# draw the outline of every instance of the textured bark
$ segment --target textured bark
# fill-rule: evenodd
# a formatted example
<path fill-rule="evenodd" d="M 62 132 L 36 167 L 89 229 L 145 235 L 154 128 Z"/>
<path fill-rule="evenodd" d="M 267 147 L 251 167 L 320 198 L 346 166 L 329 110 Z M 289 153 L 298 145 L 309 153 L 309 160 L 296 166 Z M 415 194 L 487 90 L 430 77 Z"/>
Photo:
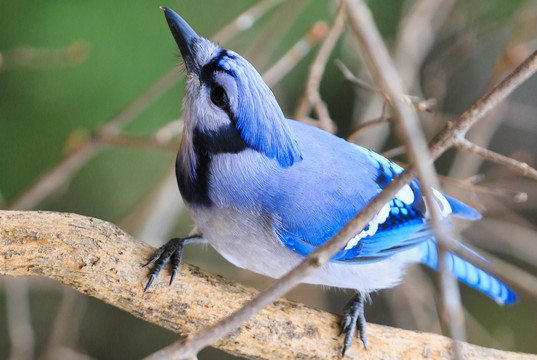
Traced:
<path fill-rule="evenodd" d="M 153 251 L 151 247 L 134 239 L 116 226 L 107 222 L 74 214 L 47 212 L 0 211 L 0 273 L 7 275 L 38 275 L 57 280 L 83 293 L 93 296 L 136 316 L 181 334 L 195 332 L 237 309 L 256 294 L 255 290 L 214 275 L 208 274 L 193 266 L 183 264 L 173 285 L 168 287 L 168 276 L 161 276 L 147 293 L 143 293 L 148 271 L 141 266 Z M 213 344 L 217 348 L 242 356 L 269 359 L 333 359 L 340 356 L 342 340 L 338 335 L 338 316 L 285 300 L 279 300 L 232 333 Z M 359 340 L 355 341 L 345 358 L 376 359 L 437 359 L 450 357 L 452 350 L 451 339 L 435 334 L 422 333 L 368 324 L 368 351 L 364 350 Z M 463 344 L 465 358 L 537 359 L 536 355 L 514 353 Z"/>

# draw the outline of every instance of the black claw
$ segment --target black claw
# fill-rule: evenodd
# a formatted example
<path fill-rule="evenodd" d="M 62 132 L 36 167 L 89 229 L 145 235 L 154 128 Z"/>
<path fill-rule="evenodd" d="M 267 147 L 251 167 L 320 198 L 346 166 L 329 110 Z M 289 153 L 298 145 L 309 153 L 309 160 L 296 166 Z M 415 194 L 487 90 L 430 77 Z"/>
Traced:
<path fill-rule="evenodd" d="M 180 266 L 183 254 L 184 247 L 180 245 L 172 255 L 170 261 L 171 266 L 172 270 L 171 275 L 170 282 L 169 284 L 171 285 L 177 273 Z"/>
<path fill-rule="evenodd" d="M 158 276 L 161 270 L 170 262 L 172 268 L 170 282 L 171 285 L 176 275 L 181 262 L 185 241 L 193 237 L 186 238 L 176 238 L 172 239 L 158 249 L 153 256 L 143 267 L 155 263 L 149 274 L 149 279 L 144 291 L 147 291 L 153 282 Z"/>
<path fill-rule="evenodd" d="M 169 284 L 171 286 L 174 280 L 177 273 L 177 269 L 173 269 L 171 273 Z"/>
<path fill-rule="evenodd" d="M 145 288 L 144 287 L 144 292 L 146 292 L 149 288 L 153 282 L 156 277 L 156 275 L 155 274 L 151 274 L 149 278 L 148 282 Z"/>
<path fill-rule="evenodd" d="M 342 355 L 343 357 L 350 346 L 351 346 L 356 329 L 359 329 L 361 339 L 365 349 L 367 349 L 366 344 L 366 322 L 364 314 L 364 298 L 361 294 L 357 292 L 346 305 L 343 310 L 343 316 L 341 322 L 340 336 L 345 333 L 344 343 L 343 346 Z"/>

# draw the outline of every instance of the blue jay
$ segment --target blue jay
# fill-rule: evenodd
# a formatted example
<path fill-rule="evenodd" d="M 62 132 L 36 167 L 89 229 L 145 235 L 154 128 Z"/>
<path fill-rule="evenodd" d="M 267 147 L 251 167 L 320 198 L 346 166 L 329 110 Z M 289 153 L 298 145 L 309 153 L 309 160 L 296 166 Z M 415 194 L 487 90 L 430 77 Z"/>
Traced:
<path fill-rule="evenodd" d="M 228 260 L 236 266 L 275 278 L 281 277 L 318 246 L 329 239 L 391 180 L 403 171 L 401 167 L 378 154 L 312 126 L 285 117 L 273 94 L 254 67 L 237 53 L 223 48 L 200 36 L 177 14 L 169 8 L 163 8 L 168 25 L 179 48 L 187 71 L 186 94 L 183 101 L 184 130 L 176 162 L 176 174 L 181 195 L 199 233 L 189 237 L 172 239 L 160 248 L 146 265 L 153 263 L 146 291 L 165 264 L 172 263 L 171 283 L 177 272 L 185 244 L 206 241 Z M 346 333 L 342 352 L 347 351 L 357 328 L 365 348 L 364 298 L 370 292 L 395 286 L 399 283 L 406 263 L 423 263 L 437 270 L 438 257 L 427 208 L 418 181 L 414 179 L 374 216 L 366 228 L 354 236 L 332 259 L 303 281 L 307 283 L 352 289 L 356 292 L 344 309 L 340 332 Z M 447 253 L 446 258 L 450 270 L 458 279 L 483 292 L 501 304 L 516 302 L 517 296 L 511 289 L 496 278 L 452 253 Z M 473 220 L 481 218 L 478 212 L 460 201 L 434 190 L 435 200 L 447 222 L 450 215 Z"/>

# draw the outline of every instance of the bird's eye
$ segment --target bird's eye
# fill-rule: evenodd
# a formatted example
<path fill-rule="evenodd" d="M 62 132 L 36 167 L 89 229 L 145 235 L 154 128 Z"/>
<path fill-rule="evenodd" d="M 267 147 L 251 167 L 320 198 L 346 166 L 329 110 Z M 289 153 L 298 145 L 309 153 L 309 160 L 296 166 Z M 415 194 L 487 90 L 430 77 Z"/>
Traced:
<path fill-rule="evenodd" d="M 221 108 L 223 108 L 227 106 L 229 101 L 228 102 L 228 97 L 223 87 L 219 86 L 218 86 L 211 88 L 211 95 L 210 93 L 211 100 L 215 105 Z"/>

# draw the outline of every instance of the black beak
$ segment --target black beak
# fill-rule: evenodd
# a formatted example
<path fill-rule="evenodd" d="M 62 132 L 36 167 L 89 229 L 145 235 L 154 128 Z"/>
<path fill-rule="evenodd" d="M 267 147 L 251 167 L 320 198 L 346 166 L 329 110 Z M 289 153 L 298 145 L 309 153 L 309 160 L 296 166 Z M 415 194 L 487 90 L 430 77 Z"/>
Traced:
<path fill-rule="evenodd" d="M 192 73 L 200 74 L 200 67 L 197 61 L 194 49 L 194 43 L 200 38 L 195 31 L 191 28 L 189 24 L 174 11 L 166 7 L 161 7 L 165 14 L 166 19 L 175 40 L 179 48 L 188 73 Z"/>

